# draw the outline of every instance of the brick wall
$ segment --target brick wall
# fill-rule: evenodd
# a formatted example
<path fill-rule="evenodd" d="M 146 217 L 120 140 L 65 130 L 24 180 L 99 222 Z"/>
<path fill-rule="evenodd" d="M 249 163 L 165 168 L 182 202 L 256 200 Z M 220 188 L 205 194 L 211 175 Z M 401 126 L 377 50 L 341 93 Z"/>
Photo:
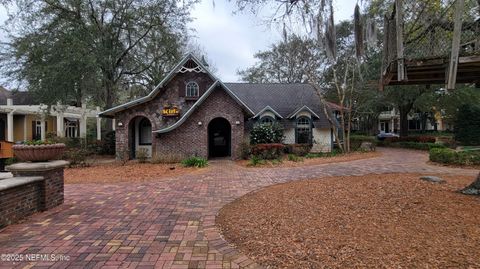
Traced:
<path fill-rule="evenodd" d="M 43 200 L 41 204 L 41 210 L 47 210 L 63 203 L 64 199 L 64 171 L 63 167 L 44 171 L 36 171 L 22 172 L 14 171 L 12 172 L 14 176 L 22 177 L 41 176 L 44 178 L 41 185 L 42 198 Z"/>
<path fill-rule="evenodd" d="M 241 107 L 223 89 L 218 86 L 211 94 L 187 120 L 180 126 L 176 129 L 170 132 L 164 134 L 160 134 L 153 139 L 156 141 L 155 153 L 160 154 L 164 154 L 175 153 L 185 156 L 191 156 L 195 155 L 208 158 L 208 125 L 210 121 L 218 117 L 224 118 L 230 123 L 231 129 L 231 155 L 233 159 L 239 158 L 240 152 L 239 148 L 244 136 L 244 114 Z M 202 126 L 197 123 L 202 121 Z M 237 120 L 240 124 L 236 124 Z"/>
<path fill-rule="evenodd" d="M 0 228 L 18 221 L 23 218 L 41 210 L 43 202 L 42 191 L 43 181 L 39 181 L 19 186 L 6 190 L 0 191 Z"/>
<path fill-rule="evenodd" d="M 225 118 L 230 123 L 232 132 L 231 139 L 231 152 L 232 158 L 239 158 L 239 146 L 243 140 L 244 130 L 244 113 L 241 107 L 223 89 L 219 88 L 214 90 L 211 94 L 189 118 L 178 128 L 168 133 L 152 137 L 152 154 L 177 154 L 186 157 L 195 155 L 204 157 L 208 157 L 208 123 L 213 119 L 219 117 Z M 154 99 L 150 101 L 120 112 L 115 115 L 117 123 L 122 122 L 123 126 L 116 126 L 116 145 L 117 157 L 126 152 L 130 153 L 129 130 L 129 125 L 134 123 L 133 119 L 138 116 L 142 116 L 148 118 L 152 125 L 152 130 L 157 130 L 172 125 L 197 101 L 185 100 L 184 96 L 185 86 L 189 81 L 196 81 L 199 85 L 201 95 L 215 82 L 206 74 L 202 73 L 187 72 L 189 73 L 177 74 Z M 180 108 L 180 117 L 162 117 L 161 110 L 166 105 L 175 105 Z M 198 125 L 199 120 L 203 125 Z M 240 124 L 235 124 L 238 120 Z"/>
<path fill-rule="evenodd" d="M 120 112 L 115 115 L 116 123 L 122 122 L 123 126 L 116 126 L 116 149 L 117 155 L 130 151 L 129 138 L 129 126 L 134 123 L 134 118 L 140 116 L 148 118 L 152 125 L 152 130 L 156 130 L 173 124 L 180 118 L 176 117 L 162 117 L 161 111 L 164 106 L 171 105 L 177 106 L 180 110 L 181 115 L 187 111 L 195 102 L 195 100 L 185 100 L 185 87 L 187 82 L 196 81 L 199 85 L 200 96 L 215 82 L 205 73 L 186 72 L 178 74 L 169 82 L 155 98 L 150 101 Z M 152 149 L 156 149 L 156 139 L 152 138 Z"/>
<path fill-rule="evenodd" d="M 44 171 L 15 171 L 14 168 L 10 168 L 14 176 L 13 178 L 5 179 L 0 182 L 3 183 L 3 187 L 0 191 L 0 228 L 18 221 L 36 212 L 47 210 L 62 204 L 64 200 L 64 174 L 63 167 L 57 167 Z"/>

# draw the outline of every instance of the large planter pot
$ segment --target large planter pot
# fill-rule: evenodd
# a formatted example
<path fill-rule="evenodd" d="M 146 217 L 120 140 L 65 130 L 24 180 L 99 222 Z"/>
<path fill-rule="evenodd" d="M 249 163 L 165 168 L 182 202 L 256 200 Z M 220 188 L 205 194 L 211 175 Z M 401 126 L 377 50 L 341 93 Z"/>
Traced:
<path fill-rule="evenodd" d="M 65 150 L 65 144 L 61 143 L 56 144 L 40 145 L 14 145 L 13 148 L 14 154 L 19 160 L 24 161 L 39 162 L 53 160 L 57 159 L 62 155 Z"/>

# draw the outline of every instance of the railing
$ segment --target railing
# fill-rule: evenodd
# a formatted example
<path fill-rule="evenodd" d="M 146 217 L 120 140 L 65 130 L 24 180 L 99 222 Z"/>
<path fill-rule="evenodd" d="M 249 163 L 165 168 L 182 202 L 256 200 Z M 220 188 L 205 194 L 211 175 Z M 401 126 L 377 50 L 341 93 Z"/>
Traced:
<path fill-rule="evenodd" d="M 395 0 L 392 13 L 385 17 L 384 33 L 383 75 L 388 71 L 392 64 L 399 64 L 394 68 L 403 73 L 403 63 L 411 61 L 418 61 L 441 58 L 448 59 L 452 56 L 452 48 L 455 53 L 455 45 L 459 38 L 458 52 L 457 56 L 480 55 L 480 7 L 477 0 L 449 0 L 429 1 L 407 0 Z M 456 40 L 456 25 L 461 32 Z M 402 74 L 399 73 L 399 80 L 402 80 Z"/>

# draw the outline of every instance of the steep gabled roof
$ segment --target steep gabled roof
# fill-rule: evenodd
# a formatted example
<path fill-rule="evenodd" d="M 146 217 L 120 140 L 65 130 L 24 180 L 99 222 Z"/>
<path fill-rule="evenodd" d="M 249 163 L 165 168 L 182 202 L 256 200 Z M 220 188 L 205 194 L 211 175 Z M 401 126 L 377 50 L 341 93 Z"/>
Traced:
<path fill-rule="evenodd" d="M 210 87 L 193 105 L 181 118 L 172 125 L 158 130 L 154 130 L 153 133 L 166 133 L 171 131 L 175 129 L 185 122 L 192 113 L 202 104 L 215 89 L 215 88 L 219 87 L 225 90 L 227 94 L 229 94 L 240 106 L 253 115 L 253 111 L 245 105 L 245 103 L 241 100 L 227 87 L 221 81 L 217 80 Z"/>
<path fill-rule="evenodd" d="M 278 113 L 281 117 L 286 118 L 290 117 L 294 113 L 306 108 L 321 121 L 328 122 L 324 114 L 323 106 L 316 90 L 311 84 L 301 83 L 225 83 L 240 99 L 244 101 L 246 105 L 252 109 L 256 115 L 262 111 L 267 106 Z"/>
<path fill-rule="evenodd" d="M 252 117 L 255 118 L 256 118 L 262 115 L 264 112 L 269 111 L 271 112 L 279 118 L 283 119 L 283 116 L 281 115 L 268 105 L 267 106 L 258 112 Z"/>
<path fill-rule="evenodd" d="M 318 118 L 320 118 L 320 116 L 316 114 L 313 110 L 308 107 L 308 106 L 305 105 L 301 107 L 296 110 L 289 115 L 288 118 L 293 118 L 301 112 L 303 111 L 307 111 L 308 112 L 314 116 Z"/>
<path fill-rule="evenodd" d="M 172 69 L 172 70 L 148 95 L 126 103 L 114 107 L 106 110 L 99 114 L 100 116 L 109 117 L 113 116 L 114 114 L 118 112 L 129 108 L 149 101 L 153 99 L 174 76 L 177 72 L 181 72 L 185 64 L 190 60 L 194 61 L 198 65 L 198 69 L 210 76 L 213 81 L 219 80 L 212 74 L 208 70 L 202 63 L 202 61 L 198 60 L 193 54 L 189 53 Z"/>
<path fill-rule="evenodd" d="M 35 99 L 30 92 L 22 91 L 10 91 L 1 86 L 0 87 L 0 105 L 7 105 L 7 99 L 12 99 L 14 105 L 38 105 L 41 103 L 35 100 Z"/>

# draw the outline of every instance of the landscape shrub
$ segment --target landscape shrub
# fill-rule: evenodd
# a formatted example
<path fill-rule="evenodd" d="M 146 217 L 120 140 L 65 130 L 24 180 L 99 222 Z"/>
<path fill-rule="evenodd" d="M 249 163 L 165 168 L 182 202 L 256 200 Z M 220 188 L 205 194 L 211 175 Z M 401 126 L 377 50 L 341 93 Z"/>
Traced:
<path fill-rule="evenodd" d="M 275 143 L 271 143 L 273 144 L 257 144 L 252 146 L 251 153 L 254 156 L 267 160 L 277 159 L 281 157 L 283 153 L 284 148 L 284 144 Z"/>
<path fill-rule="evenodd" d="M 447 146 L 443 144 L 433 143 L 410 142 L 399 142 L 381 141 L 377 141 L 377 146 L 391 147 L 398 148 L 404 148 L 422 150 L 429 150 L 433 148 L 447 148 Z"/>
<path fill-rule="evenodd" d="M 447 164 L 470 165 L 480 165 L 480 151 L 462 151 L 458 152 L 454 150 L 446 148 L 434 148 L 429 151 L 429 157 L 430 161 L 440 163 Z"/>
<path fill-rule="evenodd" d="M 303 162 L 304 160 L 303 158 L 297 155 L 293 154 L 288 154 L 287 157 L 288 155 L 288 160 L 294 162 Z"/>
<path fill-rule="evenodd" d="M 64 159 L 66 159 L 70 162 L 69 166 L 72 167 L 85 167 L 89 165 L 87 162 L 87 158 L 89 154 L 88 150 L 81 148 L 70 148 L 65 151 L 64 155 Z"/>
<path fill-rule="evenodd" d="M 286 154 L 294 154 L 300 156 L 304 156 L 308 154 L 311 150 L 313 146 L 312 144 L 287 144 L 284 149 Z"/>
<path fill-rule="evenodd" d="M 102 145 L 102 149 L 101 154 L 108 155 L 115 155 L 115 131 L 108 131 L 104 136 L 103 142 Z"/>
<path fill-rule="evenodd" d="M 246 141 L 245 141 L 240 144 L 240 157 L 245 160 L 249 158 L 251 153 L 251 145 Z"/>
<path fill-rule="evenodd" d="M 169 153 L 171 154 L 160 154 L 162 155 L 157 154 L 151 158 L 150 162 L 154 164 L 171 164 L 180 163 L 182 160 L 183 159 L 181 155 L 177 154 L 173 154 Z"/>
<path fill-rule="evenodd" d="M 257 156 L 253 155 L 249 160 L 249 162 L 248 166 L 256 166 L 265 164 L 266 161 Z"/>
<path fill-rule="evenodd" d="M 353 135 L 351 136 L 350 137 L 350 147 L 351 151 L 355 151 L 359 150 L 361 145 L 363 142 L 367 142 L 372 143 L 373 146 L 375 146 L 377 142 L 376 138 L 373 136 L 365 136 L 357 135 Z"/>
<path fill-rule="evenodd" d="M 309 159 L 316 158 L 329 157 L 333 157 L 339 154 L 341 154 L 341 151 L 339 150 L 334 150 L 330 152 L 324 152 L 312 153 L 308 153 L 305 157 Z"/>
<path fill-rule="evenodd" d="M 182 162 L 181 162 L 184 167 L 195 167 L 199 168 L 206 167 L 208 164 L 208 160 L 204 159 L 206 158 L 198 157 L 197 157 L 193 156 L 195 157 L 190 157 L 186 159 L 182 160 Z"/>
<path fill-rule="evenodd" d="M 455 140 L 459 141 L 463 145 L 480 145 L 480 105 L 462 105 L 459 109 L 456 116 L 455 121 L 454 128 Z"/>
<path fill-rule="evenodd" d="M 252 145 L 261 144 L 282 143 L 284 138 L 283 129 L 281 125 L 277 123 L 272 124 L 255 124 L 250 132 L 250 144 Z"/>
<path fill-rule="evenodd" d="M 136 159 L 137 159 L 139 163 L 146 163 L 146 162 L 148 158 L 148 151 L 144 148 L 137 150 L 135 156 L 136 154 Z"/>
<path fill-rule="evenodd" d="M 384 140 L 392 143 L 399 142 L 407 142 L 426 143 L 435 143 L 436 141 L 436 137 L 434 136 L 407 136 L 405 137 L 389 137 Z"/>

